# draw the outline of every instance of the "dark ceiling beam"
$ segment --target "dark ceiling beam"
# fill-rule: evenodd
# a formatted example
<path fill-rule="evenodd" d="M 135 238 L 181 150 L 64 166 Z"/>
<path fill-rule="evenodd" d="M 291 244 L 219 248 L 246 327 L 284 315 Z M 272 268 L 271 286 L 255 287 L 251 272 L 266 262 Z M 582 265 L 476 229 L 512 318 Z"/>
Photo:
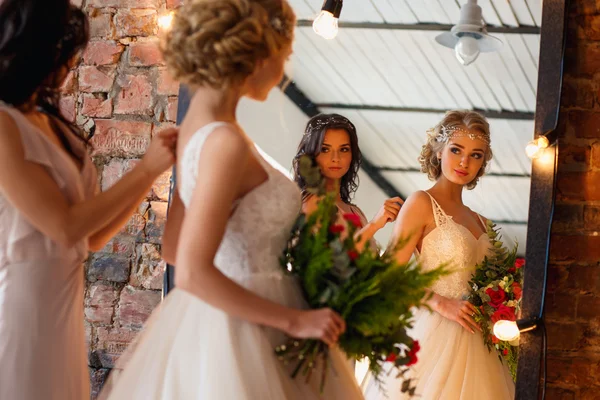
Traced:
<path fill-rule="evenodd" d="M 339 21 L 337 25 L 341 28 L 372 29 L 401 30 L 436 31 L 450 31 L 453 25 L 429 23 L 408 24 L 390 23 L 355 22 Z M 486 26 L 488 33 L 519 34 L 540 34 L 541 30 L 541 27 L 527 26 L 511 27 L 505 26 Z M 313 22 L 312 20 L 297 20 L 297 26 L 302 27 L 311 27 Z"/>
<path fill-rule="evenodd" d="M 419 168 L 407 167 L 401 167 L 379 166 L 373 166 L 374 169 L 379 171 L 386 172 L 391 172 L 414 173 L 423 173 Z M 521 173 L 504 173 L 490 172 L 485 174 L 485 176 L 499 177 L 512 178 L 531 178 L 531 174 Z"/>
<path fill-rule="evenodd" d="M 280 85 L 281 88 L 289 99 L 301 109 L 308 117 L 312 117 L 320 113 L 319 108 L 312 102 L 308 98 L 289 78 L 284 77 Z M 373 163 L 366 159 L 363 154 L 361 167 L 380 189 L 390 197 L 400 197 L 404 199 L 406 198 L 383 176 L 381 172 L 375 168 Z"/>
<path fill-rule="evenodd" d="M 447 111 L 443 109 L 425 108 L 390 106 L 385 106 L 362 104 L 351 104 L 329 103 L 319 103 L 314 106 L 318 108 L 328 108 L 352 110 L 379 111 L 398 112 L 432 113 L 443 114 Z M 524 120 L 529 120 L 533 121 L 535 114 L 531 112 L 510 111 L 504 110 L 499 111 L 475 109 L 473 111 L 479 112 L 488 118 L 493 119 Z"/>

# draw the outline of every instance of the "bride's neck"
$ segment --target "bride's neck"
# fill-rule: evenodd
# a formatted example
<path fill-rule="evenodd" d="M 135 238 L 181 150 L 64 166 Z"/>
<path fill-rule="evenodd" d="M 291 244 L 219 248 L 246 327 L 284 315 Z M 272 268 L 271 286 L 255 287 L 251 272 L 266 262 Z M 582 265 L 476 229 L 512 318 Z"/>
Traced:
<path fill-rule="evenodd" d="M 205 114 L 215 120 L 227 122 L 236 122 L 236 109 L 242 94 L 241 90 L 229 89 L 216 89 L 209 87 L 202 86 L 200 87 L 191 87 L 192 95 L 190 107 L 199 110 L 204 110 Z"/>
<path fill-rule="evenodd" d="M 463 186 L 453 183 L 441 176 L 433 187 L 438 194 L 445 198 L 454 203 L 463 204 L 462 194 L 463 192 Z"/>

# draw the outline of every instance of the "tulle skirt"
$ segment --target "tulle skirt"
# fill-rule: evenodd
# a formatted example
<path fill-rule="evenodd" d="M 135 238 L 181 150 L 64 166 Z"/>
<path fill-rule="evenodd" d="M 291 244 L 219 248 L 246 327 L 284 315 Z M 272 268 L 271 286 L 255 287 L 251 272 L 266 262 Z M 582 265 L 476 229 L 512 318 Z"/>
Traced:
<path fill-rule="evenodd" d="M 307 385 L 302 376 L 290 379 L 290 367 L 282 364 L 273 352 L 275 346 L 285 343 L 286 337 L 281 332 L 233 317 L 205 303 L 184 290 L 175 289 L 153 313 L 136 343 L 119 361 L 118 369 L 114 370 L 101 394 L 100 399 L 147 400 L 193 400 L 225 399 L 230 400 L 283 400 L 338 399 L 342 400 L 362 399 L 362 394 L 343 354 L 337 348 L 331 351 L 331 366 L 324 393 L 319 392 L 319 379 L 315 375 Z M 289 307 L 305 308 L 304 300 L 296 281 L 288 277 L 267 277 L 256 277 L 243 285 L 255 293 Z"/>
<path fill-rule="evenodd" d="M 415 378 L 412 384 L 416 386 L 415 394 L 421 400 L 514 400 L 515 386 L 507 366 L 500 361 L 495 350 L 490 353 L 484 343 L 480 332 L 470 333 L 459 324 L 443 317 L 437 313 L 422 309 L 415 313 L 415 324 L 409 335 L 419 341 L 422 350 L 417 354 L 418 362 L 413 366 L 409 376 Z M 365 400 L 397 400 L 410 398 L 400 392 L 402 380 L 396 378 L 396 374 L 393 372 L 383 377 L 384 384 L 380 386 L 372 378 L 365 382 Z"/>

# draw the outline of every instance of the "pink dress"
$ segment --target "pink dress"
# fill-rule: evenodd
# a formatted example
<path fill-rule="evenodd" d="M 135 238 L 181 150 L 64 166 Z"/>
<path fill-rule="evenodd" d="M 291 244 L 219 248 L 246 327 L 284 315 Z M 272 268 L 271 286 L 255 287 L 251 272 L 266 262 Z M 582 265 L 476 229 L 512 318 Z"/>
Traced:
<path fill-rule="evenodd" d="M 89 399 L 90 394 L 84 326 L 84 271 L 82 263 L 88 255 L 88 239 L 82 240 L 72 247 L 68 248 L 56 243 L 35 228 L 18 209 L 0 194 L 0 399 L 21 400 L 76 400 Z M 70 132 L 65 133 L 73 149 L 85 161 L 80 171 L 70 157 L 48 138 L 18 110 L 0 103 L 0 111 L 6 111 L 14 120 L 20 132 L 4 132 L 0 134 L 20 134 L 26 160 L 43 166 L 54 180 L 70 204 L 80 202 L 95 195 L 97 184 L 97 173 L 83 143 Z"/>

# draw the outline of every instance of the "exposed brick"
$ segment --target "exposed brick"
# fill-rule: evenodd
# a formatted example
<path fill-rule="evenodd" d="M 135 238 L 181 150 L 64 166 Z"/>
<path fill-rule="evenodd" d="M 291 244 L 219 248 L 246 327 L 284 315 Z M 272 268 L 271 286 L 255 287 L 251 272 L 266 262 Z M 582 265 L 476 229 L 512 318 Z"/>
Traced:
<path fill-rule="evenodd" d="M 95 352 L 101 364 L 105 368 L 113 368 L 120 355 L 126 350 L 128 346 L 134 339 L 139 332 L 130 328 L 118 327 L 98 327 L 97 332 L 98 344 Z"/>
<path fill-rule="evenodd" d="M 91 394 L 91 398 L 93 399 L 97 398 L 109 374 L 110 370 L 105 368 L 95 369 L 90 368 L 90 376 Z"/>
<path fill-rule="evenodd" d="M 139 163 L 139 160 L 125 159 L 117 158 L 113 158 L 104 168 L 102 174 L 102 190 L 105 191 L 119 181 L 122 177 Z"/>
<path fill-rule="evenodd" d="M 600 142 L 595 142 L 591 144 L 591 165 L 593 168 L 600 169 Z"/>
<path fill-rule="evenodd" d="M 129 63 L 133 66 L 150 66 L 164 63 L 163 57 L 156 41 L 149 41 L 143 42 L 140 41 L 132 43 L 129 47 Z"/>
<path fill-rule="evenodd" d="M 116 73 L 114 67 L 106 67 L 82 66 L 79 71 L 79 87 L 80 91 L 89 93 L 98 92 L 109 92 L 113 85 Z"/>
<path fill-rule="evenodd" d="M 75 88 L 76 88 L 77 76 L 77 70 L 71 70 L 67 75 L 61 86 L 61 92 L 69 94 L 74 92 Z"/>
<path fill-rule="evenodd" d="M 143 114 L 148 115 L 152 114 L 154 101 L 152 94 L 152 86 L 147 75 L 128 75 L 123 79 L 129 84 L 125 87 L 122 87 L 117 96 L 114 111 L 117 114 Z"/>
<path fill-rule="evenodd" d="M 161 291 L 137 289 L 131 286 L 127 286 L 122 290 L 117 313 L 117 317 L 121 326 L 140 329 L 150 315 L 152 311 L 161 300 Z"/>
<path fill-rule="evenodd" d="M 600 206 L 590 205 L 586 205 L 584 208 L 584 219 L 585 229 L 591 231 L 600 231 Z"/>
<path fill-rule="evenodd" d="M 150 141 L 151 124 L 147 122 L 95 119 L 96 129 L 95 134 L 91 141 L 94 147 L 94 155 L 104 155 L 130 157 L 138 157 L 143 155 L 146 151 Z"/>
<path fill-rule="evenodd" d="M 584 223 L 584 206 L 580 204 L 555 204 L 552 228 L 552 231 L 556 233 L 578 233 L 583 229 Z"/>
<path fill-rule="evenodd" d="M 596 42 L 581 41 L 575 43 L 577 46 L 567 48 L 565 59 L 565 72 L 568 74 L 584 76 L 590 77 L 596 74 L 600 69 L 600 43 Z"/>
<path fill-rule="evenodd" d="M 584 344 L 584 324 L 550 322 L 545 325 L 547 325 L 548 348 L 549 350 L 568 351 L 573 351 L 578 349 Z"/>
<path fill-rule="evenodd" d="M 87 0 L 87 7 L 99 7 L 97 8 L 106 7 L 131 8 L 153 8 L 155 9 L 159 7 L 159 0 Z"/>
<path fill-rule="evenodd" d="M 548 294 L 553 293 L 560 290 L 563 290 L 564 286 L 567 281 L 568 277 L 568 271 L 566 267 L 552 264 L 550 264 L 548 268 L 547 286 Z"/>
<path fill-rule="evenodd" d="M 593 295 L 588 295 L 586 296 L 581 296 L 578 298 L 577 311 L 577 318 L 592 321 L 590 320 L 596 319 L 596 320 L 600 319 L 600 313 L 598 312 L 600 309 L 600 298 Z"/>
<path fill-rule="evenodd" d="M 574 110 L 569 112 L 569 117 L 568 130 L 573 133 L 576 138 L 600 138 L 600 113 L 587 111 Z"/>
<path fill-rule="evenodd" d="M 600 288 L 600 266 L 594 265 L 573 265 L 568 268 L 568 279 L 564 284 L 563 288 L 567 289 L 572 293 L 574 292 L 583 294 L 590 293 L 596 293 Z"/>
<path fill-rule="evenodd" d="M 60 111 L 67 121 L 74 122 L 76 114 L 76 104 L 75 97 L 71 95 L 72 96 L 63 96 L 60 98 L 59 105 Z"/>
<path fill-rule="evenodd" d="M 591 150 L 591 146 L 580 146 L 568 145 L 564 144 L 560 148 L 558 161 L 561 166 L 561 171 L 586 171 L 590 169 Z"/>
<path fill-rule="evenodd" d="M 169 95 L 174 96 L 178 94 L 179 88 L 179 82 L 173 79 L 169 73 L 166 69 L 160 69 L 159 72 L 157 91 L 158 94 L 163 95 Z"/>
<path fill-rule="evenodd" d="M 168 205 L 166 202 L 150 202 L 150 209 L 148 212 L 148 219 L 146 227 L 146 234 L 148 242 L 158 244 L 160 244 L 165 225 Z"/>
<path fill-rule="evenodd" d="M 124 50 L 123 46 L 113 41 L 99 40 L 91 40 L 83 54 L 83 60 L 85 64 L 92 65 L 98 65 L 115 64 L 119 59 Z"/>
<path fill-rule="evenodd" d="M 546 316 L 550 321 L 555 320 L 559 321 L 565 318 L 575 318 L 577 310 L 577 297 L 572 294 L 555 293 L 546 297 L 548 309 Z"/>
<path fill-rule="evenodd" d="M 547 389 L 546 398 L 548 400 L 576 400 L 575 394 L 572 390 L 566 389 L 559 387 L 555 387 L 550 385 Z"/>
<path fill-rule="evenodd" d="M 576 260 L 579 262 L 597 262 L 600 258 L 600 236 L 587 236 L 583 235 L 575 236 L 553 235 L 551 240 L 550 253 L 552 258 L 556 260 Z"/>
<path fill-rule="evenodd" d="M 106 99 L 102 97 L 98 97 L 93 95 L 83 95 L 83 101 L 81 110 L 81 114 L 89 117 L 104 118 L 109 118 L 112 114 L 112 99 Z"/>
<path fill-rule="evenodd" d="M 167 8 L 169 9 L 173 9 L 178 7 L 182 5 L 183 4 L 183 0 L 167 0 Z"/>
<path fill-rule="evenodd" d="M 169 198 L 171 177 L 172 173 L 170 169 L 159 176 L 154 182 L 152 188 L 152 193 L 153 197 L 157 198 L 162 201 L 168 201 Z"/>
<path fill-rule="evenodd" d="M 163 275 L 166 268 L 166 264 L 164 260 L 162 260 L 158 246 L 154 244 L 145 243 L 137 246 L 137 250 L 136 267 L 132 269 L 130 280 L 130 285 L 147 289 L 151 289 L 158 290 L 162 289 L 163 281 Z"/>
<path fill-rule="evenodd" d="M 100 282 L 96 282 L 90 286 L 87 299 L 86 299 L 85 316 L 86 320 L 92 323 L 105 324 L 110 324 L 114 313 L 114 309 L 118 296 L 118 292 L 116 288 L 108 284 Z"/>
<path fill-rule="evenodd" d="M 156 10 L 150 9 L 120 9 L 117 13 L 115 17 L 116 32 L 118 37 L 139 36 L 150 36 L 154 34 L 157 24 L 157 14 Z"/>
<path fill-rule="evenodd" d="M 594 94 L 594 89 L 591 79 L 581 79 L 566 77 L 564 78 L 561 102 L 561 106 L 566 107 L 577 107 L 587 109 L 592 109 L 595 101 Z"/>
<path fill-rule="evenodd" d="M 108 13 L 93 12 L 88 16 L 90 31 L 90 36 L 93 38 L 110 38 L 113 36 L 113 32 L 114 28 L 112 22 L 112 14 Z"/>
<path fill-rule="evenodd" d="M 120 254 L 96 253 L 92 255 L 87 272 L 87 277 L 89 281 L 94 282 L 101 280 L 116 282 L 128 282 L 131 258 Z"/>
<path fill-rule="evenodd" d="M 103 253 L 111 253 L 124 255 L 129 256 L 133 256 L 134 254 L 136 244 L 135 237 L 131 235 L 127 234 L 118 234 L 109 240 L 105 247 L 100 251 Z"/>
<path fill-rule="evenodd" d="M 176 97 L 169 97 L 167 100 L 167 104 L 165 116 L 168 122 L 169 121 L 175 122 L 177 117 L 178 103 L 178 98 Z"/>
<path fill-rule="evenodd" d="M 600 171 L 592 171 L 590 172 L 559 172 L 557 182 L 557 188 L 560 196 L 563 200 L 600 201 Z"/>

